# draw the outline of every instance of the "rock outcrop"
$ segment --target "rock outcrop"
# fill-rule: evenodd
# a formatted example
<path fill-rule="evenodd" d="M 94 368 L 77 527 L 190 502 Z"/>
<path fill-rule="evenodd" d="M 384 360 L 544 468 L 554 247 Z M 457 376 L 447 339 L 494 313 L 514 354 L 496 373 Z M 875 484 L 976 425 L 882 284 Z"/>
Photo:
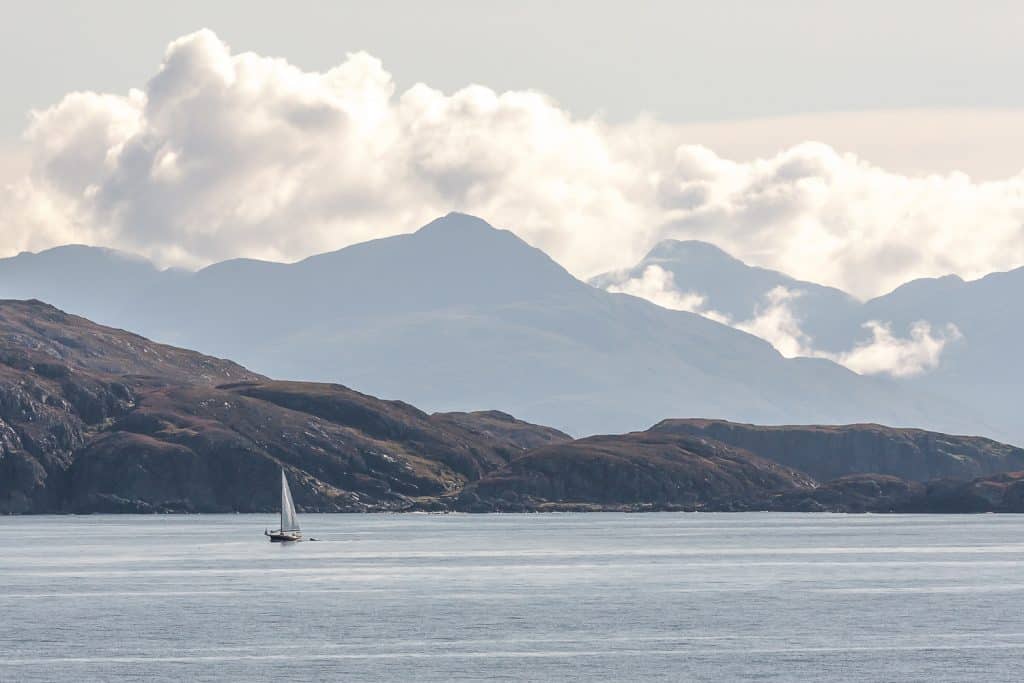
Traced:
<path fill-rule="evenodd" d="M 1009 472 L 968 481 L 949 479 L 940 479 L 925 483 L 910 481 L 886 475 L 863 474 L 843 477 L 808 490 L 785 492 L 771 498 L 765 509 L 780 511 L 802 511 L 859 513 L 863 512 L 934 513 L 949 513 L 1024 512 L 1024 472 Z"/>
<path fill-rule="evenodd" d="M 810 489 L 814 484 L 812 479 L 799 472 L 724 444 L 678 435 L 642 432 L 618 436 L 600 436 L 538 448 L 511 461 L 508 466 L 468 485 L 455 502 L 456 508 L 472 511 L 517 511 L 539 509 L 678 509 L 730 510 L 763 508 L 769 495 L 774 492 Z"/>
<path fill-rule="evenodd" d="M 915 429 L 901 429 L 872 424 L 833 426 L 763 426 L 716 420 L 690 419 L 663 420 L 652 428 L 652 433 L 683 434 L 716 440 L 805 472 L 820 482 L 855 474 L 871 473 L 889 475 L 913 481 L 926 481 L 939 478 L 972 479 L 1014 470 L 1024 470 L 1024 449 L 980 437 L 958 436 Z"/>

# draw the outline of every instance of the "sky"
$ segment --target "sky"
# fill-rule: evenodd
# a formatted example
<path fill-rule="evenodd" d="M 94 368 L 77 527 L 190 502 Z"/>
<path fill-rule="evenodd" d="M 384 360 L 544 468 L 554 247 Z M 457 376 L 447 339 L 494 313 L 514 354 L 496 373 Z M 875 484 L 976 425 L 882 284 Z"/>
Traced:
<path fill-rule="evenodd" d="M 956 273 L 969 278 L 1024 264 L 1024 91 L 1017 86 L 1024 61 L 1019 45 L 1024 12 L 1013 2 L 704 2 L 337 3 L 183 2 L 165 6 L 129 2 L 8 4 L 0 37 L 0 69 L 5 87 L 0 120 L 0 256 L 74 241 L 138 251 L 164 265 L 193 267 L 238 255 L 289 261 L 377 236 L 406 232 L 450 210 L 468 211 L 515 231 L 581 277 L 631 265 L 659 240 L 672 237 L 710 240 L 745 260 L 870 297 L 915 277 Z"/>

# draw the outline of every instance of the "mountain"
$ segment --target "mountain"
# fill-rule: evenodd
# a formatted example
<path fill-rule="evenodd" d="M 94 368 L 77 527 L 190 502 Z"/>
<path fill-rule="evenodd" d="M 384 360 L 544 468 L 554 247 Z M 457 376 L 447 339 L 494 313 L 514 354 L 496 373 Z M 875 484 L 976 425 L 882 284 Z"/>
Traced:
<path fill-rule="evenodd" d="M 152 263 L 141 257 L 111 249 L 78 245 L 68 245 L 36 253 L 23 252 L 15 257 L 0 259 L 0 299 L 36 299 L 57 303 L 66 310 L 79 311 L 97 321 L 116 322 L 124 308 L 137 299 L 140 293 L 187 275 L 183 270 L 160 270 Z"/>
<path fill-rule="evenodd" d="M 459 492 L 466 482 L 505 465 L 510 458 L 534 446 L 569 439 L 557 430 L 529 425 L 501 413 L 429 415 L 404 403 L 382 401 L 337 385 L 275 382 L 228 361 L 160 344 L 120 330 L 103 327 L 41 303 L 1 301 L 0 306 L 0 512 L 251 511 L 276 509 L 279 469 L 284 466 L 292 481 L 295 500 L 303 509 L 328 511 L 407 509 L 419 498 Z"/>
<path fill-rule="evenodd" d="M 973 281 L 965 281 L 956 276 L 918 280 L 907 284 L 884 296 L 866 302 L 856 321 L 879 320 L 890 322 L 894 331 L 904 335 L 916 321 L 924 321 L 936 327 L 954 324 L 962 336 L 961 340 L 945 349 L 938 367 L 929 372 L 906 380 L 908 386 L 932 393 L 956 397 L 965 404 L 977 407 L 987 415 L 992 424 L 1006 425 L 1016 443 L 1024 443 L 1024 433 L 1017 404 L 1020 388 L 1024 383 L 1024 363 L 1020 362 L 1019 340 L 1024 338 L 1024 267 L 1006 272 L 994 273 Z"/>
<path fill-rule="evenodd" d="M 754 319 L 767 303 L 766 294 L 779 287 L 800 294 L 787 302 L 797 318 L 808 323 L 807 331 L 826 350 L 836 342 L 843 344 L 849 340 L 844 334 L 834 336 L 840 327 L 853 316 L 861 302 L 841 290 L 795 279 L 777 271 L 748 265 L 714 245 L 703 241 L 666 239 L 660 242 L 632 268 L 597 275 L 588 282 L 602 290 L 642 278 L 646 270 L 653 266 L 671 274 L 673 283 L 679 292 L 696 294 L 704 298 L 704 308 L 724 315 L 735 322 Z"/>
<path fill-rule="evenodd" d="M 461 411 L 497 408 L 531 422 L 550 424 L 577 435 L 642 429 L 667 415 L 708 416 L 763 423 L 843 423 L 868 421 L 1000 436 L 1000 432 L 958 402 L 912 391 L 887 378 L 861 377 L 826 360 L 782 358 L 767 342 L 691 313 L 667 310 L 635 297 L 608 293 L 577 280 L 544 253 L 474 217 L 451 213 L 414 233 L 364 243 L 288 265 L 236 259 L 193 273 L 122 285 L 135 296 L 114 315 L 104 305 L 102 322 L 134 330 L 162 341 L 237 360 L 263 374 L 312 381 L 341 382 L 369 394 L 407 400 L 430 411 Z M 67 289 L 54 302 L 74 301 L 82 315 L 91 315 L 89 302 Z M 11 281 L 0 263 L 0 283 Z"/>
<path fill-rule="evenodd" d="M 911 339 L 915 325 L 924 321 L 935 331 L 948 331 L 954 325 L 960 337 L 942 348 L 937 367 L 899 378 L 898 385 L 907 390 L 946 398 L 978 411 L 996 431 L 982 432 L 1024 444 L 1024 429 L 1021 425 L 1015 397 L 1024 383 L 1024 364 L 1020 363 L 1017 341 L 1024 336 L 1024 268 L 990 275 L 968 282 L 955 275 L 911 281 L 882 296 L 862 302 L 840 291 L 797 280 L 778 272 L 747 265 L 707 243 L 668 240 L 661 243 L 633 268 L 597 276 L 590 282 L 602 288 L 613 287 L 638 277 L 653 264 L 671 273 L 677 291 L 703 296 L 706 308 L 728 314 L 735 321 L 750 320 L 765 303 L 770 291 L 779 286 L 798 294 L 785 302 L 815 350 L 838 353 L 872 341 L 872 333 L 864 326 L 870 322 L 884 323 L 896 338 Z"/>

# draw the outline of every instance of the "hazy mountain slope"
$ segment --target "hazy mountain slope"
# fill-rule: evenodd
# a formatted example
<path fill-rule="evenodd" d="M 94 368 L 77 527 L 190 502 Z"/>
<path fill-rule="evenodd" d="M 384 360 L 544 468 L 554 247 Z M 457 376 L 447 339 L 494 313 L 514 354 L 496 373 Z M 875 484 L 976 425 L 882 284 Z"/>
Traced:
<path fill-rule="evenodd" d="M 156 284 L 123 309 L 115 323 L 167 342 L 231 358 L 268 375 L 318 381 L 338 381 L 375 395 L 400 398 L 434 411 L 498 408 L 534 422 L 554 425 L 578 435 L 643 428 L 667 415 L 708 416 L 766 423 L 871 421 L 1000 436 L 998 431 L 954 401 L 912 392 L 887 379 L 861 377 L 825 360 L 784 360 L 767 342 L 693 314 L 667 310 L 635 297 L 609 294 L 577 280 L 547 256 L 508 233 L 470 216 L 451 214 L 411 234 L 369 242 L 287 265 L 237 259 Z"/>
<path fill-rule="evenodd" d="M 642 278 L 649 267 L 655 266 L 671 274 L 673 283 L 679 292 L 699 295 L 704 298 L 703 308 L 725 315 L 736 322 L 752 320 L 768 305 L 766 294 L 780 287 L 796 295 L 789 302 L 790 308 L 800 320 L 806 321 L 806 330 L 823 349 L 846 348 L 851 332 L 848 328 L 860 305 L 859 301 L 841 290 L 795 279 L 777 271 L 748 265 L 712 244 L 695 240 L 684 241 L 668 239 L 659 243 L 639 262 L 633 267 L 596 276 L 589 281 L 592 285 L 604 289 Z"/>
<path fill-rule="evenodd" d="M 928 391 L 953 396 L 985 412 L 993 423 L 1017 427 L 1014 435 L 1020 443 L 1024 429 L 1021 425 L 1019 403 L 1020 388 L 1024 385 L 1024 363 L 1020 362 L 1020 339 L 1024 338 L 1024 268 L 1007 272 L 994 273 L 975 281 L 964 281 L 954 276 L 913 281 L 884 296 L 866 302 L 860 318 L 890 321 L 894 330 L 904 334 L 916 321 L 923 320 L 935 326 L 955 325 L 963 338 L 944 350 L 941 364 L 931 372 L 911 379 L 908 383 Z"/>
<path fill-rule="evenodd" d="M 97 322 L 115 324 L 122 322 L 121 314 L 128 304 L 137 300 L 142 293 L 160 284 L 188 276 L 187 272 L 175 270 L 160 270 L 144 258 L 110 249 L 77 245 L 69 245 L 35 253 L 24 253 L 0 260 L 0 299 L 38 299 L 72 312 L 82 314 Z"/>
<path fill-rule="evenodd" d="M 689 313 L 669 311 L 633 297 L 604 293 L 577 280 L 540 251 L 474 217 L 452 214 L 412 234 L 369 242 L 290 265 L 235 261 L 219 264 L 151 293 L 124 317 L 153 337 L 231 357 L 274 376 L 341 381 L 373 394 L 402 398 L 435 411 L 497 407 L 532 421 L 549 423 L 579 434 L 644 427 L 664 415 L 714 415 L 768 422 L 876 420 L 899 424 L 976 427 L 958 408 L 902 393 L 886 380 L 861 378 L 828 362 L 786 361 L 761 340 Z"/>
<path fill-rule="evenodd" d="M 1004 437 L 1024 444 L 1024 428 L 1020 423 L 1016 397 L 1024 383 L 1024 365 L 1018 361 L 1018 340 L 1024 336 L 1024 268 L 967 281 L 953 275 L 912 281 L 883 296 L 861 303 L 837 290 L 795 280 L 783 274 L 746 265 L 712 246 L 697 242 L 669 241 L 663 242 L 632 269 L 598 276 L 591 282 L 603 288 L 641 276 L 648 265 L 656 265 L 672 273 L 676 290 L 704 296 L 707 308 L 729 314 L 737 322 L 751 318 L 772 289 L 780 286 L 801 294 L 785 302 L 816 351 L 843 352 L 872 340 L 872 334 L 864 325 L 872 321 L 885 324 L 897 339 L 910 339 L 916 322 L 927 322 L 934 332 L 948 337 L 952 324 L 961 336 L 944 345 L 936 368 L 898 380 L 901 386 L 961 403 L 986 416 Z"/>

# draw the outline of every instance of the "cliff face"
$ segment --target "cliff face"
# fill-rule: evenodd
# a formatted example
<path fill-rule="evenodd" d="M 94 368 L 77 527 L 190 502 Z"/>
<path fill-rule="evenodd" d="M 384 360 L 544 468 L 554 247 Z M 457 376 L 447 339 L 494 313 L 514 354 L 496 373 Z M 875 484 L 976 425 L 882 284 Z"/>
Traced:
<path fill-rule="evenodd" d="M 270 381 L 235 364 L 167 346 L 65 314 L 40 302 L 0 302 L 0 512 L 252 511 L 277 509 L 277 474 L 282 465 L 289 474 L 296 503 L 305 510 L 381 510 L 409 508 L 418 499 L 452 493 L 534 445 L 569 439 L 558 431 L 491 414 L 429 415 L 400 402 L 381 401 L 340 386 Z"/>
<path fill-rule="evenodd" d="M 764 505 L 769 493 L 812 488 L 814 482 L 802 473 L 723 444 L 685 436 L 642 432 L 618 436 L 600 436 L 539 448 L 513 460 L 508 466 L 468 485 L 457 500 L 457 507 L 471 511 L 576 508 L 623 509 L 756 509 Z"/>
<path fill-rule="evenodd" d="M 707 420 L 666 420 L 646 432 L 590 438 L 538 448 L 471 483 L 452 501 L 455 508 L 469 511 L 578 510 L 741 510 L 863 512 L 1024 512 L 1024 472 L 1009 471 L 1024 469 L 1021 450 L 989 440 L 870 425 L 834 426 L 762 427 Z"/>
<path fill-rule="evenodd" d="M 217 381 L 260 378 L 237 364 L 158 344 L 124 332 L 105 328 L 37 302 L 0 302 L 0 512 L 53 511 L 63 509 L 70 491 L 69 470 L 77 454 L 101 432 L 137 408 L 141 396 L 156 387 L 188 381 L 208 388 Z"/>
<path fill-rule="evenodd" d="M 674 420 L 661 421 L 650 431 L 665 434 L 684 434 L 711 439 L 753 452 L 760 456 L 802 471 L 822 482 L 853 474 L 870 473 L 888 475 L 919 482 L 940 478 L 973 479 L 1013 470 L 1024 470 L 1024 450 L 984 438 L 957 436 L 914 429 L 899 429 L 870 424 L 838 426 L 760 426 L 716 420 Z"/>
<path fill-rule="evenodd" d="M 1002 512 L 1019 513 L 1024 512 L 1024 472 L 1009 472 L 971 480 L 940 479 L 925 483 L 909 481 L 886 475 L 866 474 L 843 477 L 809 490 L 787 492 L 770 498 L 764 509 L 779 511 L 827 511 L 831 512 L 968 513 Z"/>

